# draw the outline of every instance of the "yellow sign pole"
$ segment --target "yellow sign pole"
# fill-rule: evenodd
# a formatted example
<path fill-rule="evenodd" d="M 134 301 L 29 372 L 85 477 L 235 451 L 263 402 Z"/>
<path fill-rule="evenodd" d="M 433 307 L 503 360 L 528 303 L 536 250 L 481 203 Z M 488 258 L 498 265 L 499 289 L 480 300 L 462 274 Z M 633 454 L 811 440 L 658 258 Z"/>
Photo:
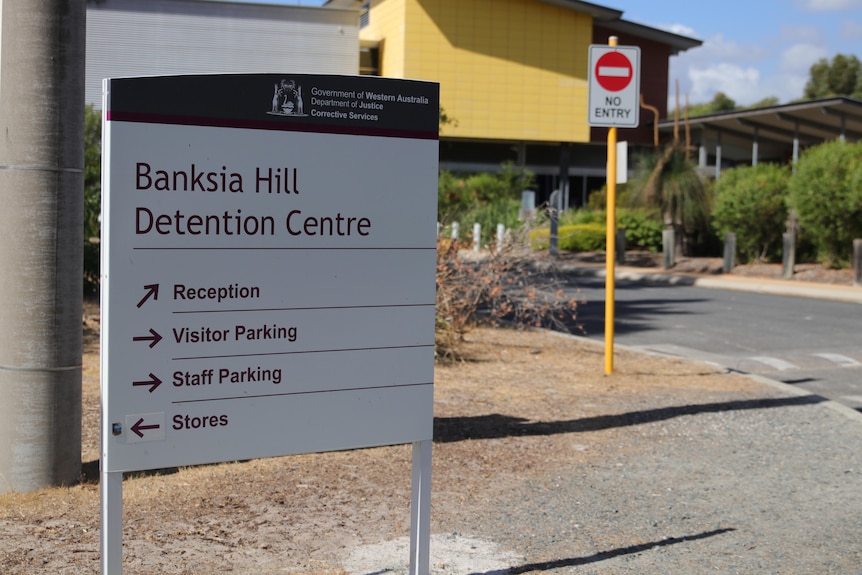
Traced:
<path fill-rule="evenodd" d="M 616 227 L 616 219 L 615 208 L 616 204 L 617 144 L 617 129 L 614 125 L 608 129 L 607 169 L 606 228 L 606 290 L 605 313 L 605 374 L 610 375 L 613 371 L 614 328 L 615 276 Z M 617 46 L 617 36 L 610 36 L 608 45 Z"/>

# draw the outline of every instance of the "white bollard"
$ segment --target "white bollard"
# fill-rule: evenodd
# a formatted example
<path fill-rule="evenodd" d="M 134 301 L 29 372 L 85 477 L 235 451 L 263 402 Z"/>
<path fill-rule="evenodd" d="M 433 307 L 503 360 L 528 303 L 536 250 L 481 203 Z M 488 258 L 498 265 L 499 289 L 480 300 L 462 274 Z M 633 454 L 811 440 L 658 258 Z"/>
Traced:
<path fill-rule="evenodd" d="M 496 234 L 496 248 L 497 252 L 501 251 L 503 245 L 505 234 L 505 225 L 501 223 L 497 225 Z"/>
<path fill-rule="evenodd" d="M 451 228 L 451 239 L 457 241 L 459 238 L 459 227 L 460 227 L 458 222 L 453 222 Z"/>
<path fill-rule="evenodd" d="M 474 223 L 473 228 L 473 251 L 479 251 L 480 247 L 481 239 L 481 224 L 477 223 Z"/>

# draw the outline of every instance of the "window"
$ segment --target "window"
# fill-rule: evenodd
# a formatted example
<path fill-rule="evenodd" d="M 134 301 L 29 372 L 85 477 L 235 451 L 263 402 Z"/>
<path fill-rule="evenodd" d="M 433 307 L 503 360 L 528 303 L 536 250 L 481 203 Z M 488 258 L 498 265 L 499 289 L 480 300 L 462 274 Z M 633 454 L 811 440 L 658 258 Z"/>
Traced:
<path fill-rule="evenodd" d="M 359 19 L 360 29 L 369 26 L 370 12 L 370 1 L 366 1 L 361 4 L 360 8 L 362 11 L 360 15 L 360 21 Z"/>

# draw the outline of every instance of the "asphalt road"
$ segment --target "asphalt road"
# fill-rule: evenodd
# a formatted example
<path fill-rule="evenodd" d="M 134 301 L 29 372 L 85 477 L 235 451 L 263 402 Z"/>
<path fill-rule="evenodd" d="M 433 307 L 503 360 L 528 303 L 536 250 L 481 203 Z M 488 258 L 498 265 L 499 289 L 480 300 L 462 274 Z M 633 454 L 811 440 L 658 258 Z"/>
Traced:
<path fill-rule="evenodd" d="M 689 286 L 649 284 L 637 281 L 617 280 L 615 290 L 614 343 L 683 358 L 709 362 L 730 370 L 757 374 L 805 389 L 862 411 L 862 307 L 858 304 L 789 296 L 772 295 Z M 579 307 L 575 333 L 603 341 L 605 333 L 605 283 L 603 277 L 568 277 L 564 288 L 569 295 L 577 292 L 584 301 Z"/>

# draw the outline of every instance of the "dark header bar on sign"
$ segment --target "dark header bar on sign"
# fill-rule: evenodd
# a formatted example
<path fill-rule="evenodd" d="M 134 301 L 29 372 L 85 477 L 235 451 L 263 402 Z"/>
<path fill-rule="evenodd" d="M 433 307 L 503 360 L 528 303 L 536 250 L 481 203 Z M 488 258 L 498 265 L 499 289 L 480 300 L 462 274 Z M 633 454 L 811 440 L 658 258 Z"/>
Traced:
<path fill-rule="evenodd" d="M 106 113 L 108 121 L 116 121 L 334 133 L 425 139 L 439 139 L 439 85 L 435 83 L 368 76 L 349 76 L 270 74 L 250 75 L 194 75 L 107 79 L 105 86 L 108 97 Z"/>

